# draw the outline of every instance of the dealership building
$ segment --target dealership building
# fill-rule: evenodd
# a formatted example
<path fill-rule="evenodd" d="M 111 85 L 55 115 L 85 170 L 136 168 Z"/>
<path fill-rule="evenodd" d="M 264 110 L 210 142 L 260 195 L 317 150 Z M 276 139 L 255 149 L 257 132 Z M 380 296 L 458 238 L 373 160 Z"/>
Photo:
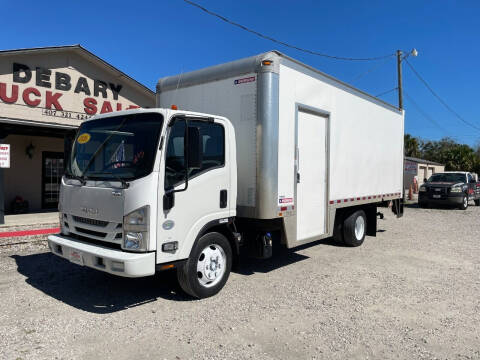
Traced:
<path fill-rule="evenodd" d="M 0 51 L 0 158 L 1 162 L 0 175 L 0 206 L 5 214 L 42 211 L 57 208 L 58 202 L 59 183 L 64 171 L 65 159 L 78 126 L 91 115 L 141 107 L 153 107 L 155 103 L 154 92 L 79 45 L 67 46 Z M 0 213 L 0 221 L 4 217 Z"/>
<path fill-rule="evenodd" d="M 434 174 L 443 172 L 445 169 L 445 165 L 435 162 L 423 159 L 412 157 L 404 157 L 404 185 L 405 189 L 409 189 L 409 187 L 414 185 L 414 178 L 416 177 L 417 182 L 419 186 L 423 184 L 425 180 Z"/>

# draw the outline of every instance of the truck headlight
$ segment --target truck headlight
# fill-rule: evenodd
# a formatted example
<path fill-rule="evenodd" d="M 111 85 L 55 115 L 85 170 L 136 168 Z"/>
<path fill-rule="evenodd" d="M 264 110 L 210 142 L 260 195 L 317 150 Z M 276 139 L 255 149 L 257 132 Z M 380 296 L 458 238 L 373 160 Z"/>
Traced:
<path fill-rule="evenodd" d="M 64 235 L 69 235 L 68 226 L 67 222 L 66 224 L 67 218 L 67 216 L 61 212 L 59 212 L 59 221 L 60 233 Z"/>
<path fill-rule="evenodd" d="M 419 192 L 426 192 L 426 186 L 422 185 L 421 187 L 420 185 Z"/>
<path fill-rule="evenodd" d="M 452 193 L 461 193 L 463 190 L 461 186 L 454 186 L 456 187 L 452 187 L 450 191 Z"/>
<path fill-rule="evenodd" d="M 123 248 L 126 250 L 137 251 L 141 251 L 146 249 L 146 242 L 145 240 L 147 237 L 145 232 L 126 232 L 124 237 L 124 241 Z"/>
<path fill-rule="evenodd" d="M 148 243 L 149 237 L 149 206 L 147 205 L 132 212 L 126 215 L 123 220 L 124 235 L 123 240 L 122 249 L 132 251 L 146 251 Z"/>
<path fill-rule="evenodd" d="M 127 225 L 148 225 L 149 223 L 149 206 L 147 205 L 128 214 L 124 219 L 124 224 Z"/>

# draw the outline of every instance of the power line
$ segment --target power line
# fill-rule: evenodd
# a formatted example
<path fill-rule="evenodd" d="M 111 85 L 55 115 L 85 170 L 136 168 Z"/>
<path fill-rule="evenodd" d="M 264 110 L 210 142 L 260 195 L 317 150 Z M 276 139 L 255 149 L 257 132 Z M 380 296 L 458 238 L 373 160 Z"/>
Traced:
<path fill-rule="evenodd" d="M 229 24 L 237 27 L 243 30 L 253 34 L 257 36 L 275 43 L 303 52 L 314 55 L 337 60 L 354 61 L 373 61 L 380 60 L 388 58 L 395 56 L 395 53 L 382 56 L 365 58 L 355 58 L 336 56 L 330 55 L 307 49 L 302 48 L 276 39 L 251 29 L 245 26 L 230 20 L 225 17 L 221 15 L 211 11 L 200 5 L 192 1 L 188 0 L 182 0 L 192 6 L 196 7 L 204 12 L 221 20 Z"/>
<path fill-rule="evenodd" d="M 449 132 L 445 129 L 437 122 L 422 109 L 406 91 L 404 90 L 405 95 L 411 103 L 423 117 L 429 121 L 433 124 L 444 133 L 449 136 Z"/>
<path fill-rule="evenodd" d="M 374 97 L 378 97 L 376 98 L 383 96 L 392 92 L 398 89 L 398 87 L 395 87 L 395 88 L 388 90 L 377 95 Z"/>
<path fill-rule="evenodd" d="M 445 108 L 455 115 L 458 119 L 467 125 L 475 129 L 480 131 L 480 128 L 466 120 L 461 116 L 446 103 L 432 88 L 427 82 L 414 68 L 405 57 L 404 59 L 405 61 L 410 68 L 416 76 L 426 87 L 432 94 L 436 98 L 445 106 Z"/>
<path fill-rule="evenodd" d="M 366 75 L 375 70 L 386 64 L 386 63 L 392 58 L 388 57 L 383 62 L 375 64 L 374 66 L 370 68 L 366 71 L 365 72 L 358 75 L 349 82 L 353 82 L 357 81 Z"/>

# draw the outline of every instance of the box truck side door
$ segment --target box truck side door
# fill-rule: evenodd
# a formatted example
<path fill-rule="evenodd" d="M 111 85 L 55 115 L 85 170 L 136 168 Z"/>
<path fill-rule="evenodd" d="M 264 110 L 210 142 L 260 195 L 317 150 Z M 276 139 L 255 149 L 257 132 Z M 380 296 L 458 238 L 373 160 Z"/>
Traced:
<path fill-rule="evenodd" d="M 309 111 L 304 111 L 300 108 L 298 112 L 297 121 L 297 168 L 296 199 L 297 221 L 297 241 L 315 240 L 326 233 L 327 191 L 327 124 L 328 118 L 319 115 Z"/>

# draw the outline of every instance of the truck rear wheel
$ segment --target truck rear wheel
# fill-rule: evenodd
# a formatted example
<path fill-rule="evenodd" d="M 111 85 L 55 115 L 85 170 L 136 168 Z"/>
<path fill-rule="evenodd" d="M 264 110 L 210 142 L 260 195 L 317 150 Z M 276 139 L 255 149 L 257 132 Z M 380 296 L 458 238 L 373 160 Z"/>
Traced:
<path fill-rule="evenodd" d="M 475 206 L 480 206 L 480 199 L 476 199 L 474 200 Z"/>
<path fill-rule="evenodd" d="M 232 250 L 229 242 L 221 233 L 212 232 L 201 237 L 193 249 L 189 258 L 185 264 L 177 269 L 177 278 L 181 287 L 187 294 L 200 299 L 212 296 L 218 293 L 223 287 L 228 279 L 231 270 L 232 262 Z"/>
<path fill-rule="evenodd" d="M 346 245 L 354 247 L 362 245 L 365 237 L 367 224 L 365 212 L 362 210 L 357 210 L 345 218 L 343 226 L 343 240 Z"/>

